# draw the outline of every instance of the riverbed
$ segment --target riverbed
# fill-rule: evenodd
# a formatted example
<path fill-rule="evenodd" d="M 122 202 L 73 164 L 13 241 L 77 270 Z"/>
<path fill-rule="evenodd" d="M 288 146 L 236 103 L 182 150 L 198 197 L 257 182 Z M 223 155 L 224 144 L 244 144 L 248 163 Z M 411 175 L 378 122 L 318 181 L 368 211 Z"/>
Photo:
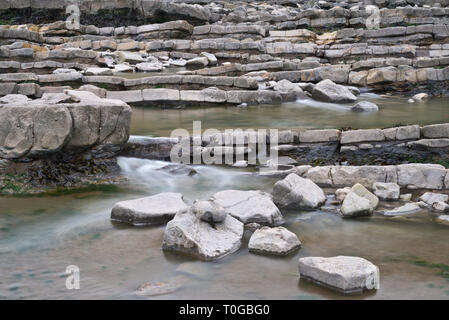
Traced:
<path fill-rule="evenodd" d="M 103 187 L 26 197 L 0 196 L 0 299 L 117 299 L 140 298 L 134 293 L 138 286 L 148 281 L 166 283 L 171 289 L 164 295 L 150 297 L 154 299 L 348 299 L 358 298 L 369 299 L 449 299 L 449 227 L 435 222 L 435 218 L 424 212 L 406 218 L 392 219 L 376 215 L 367 219 L 344 220 L 334 211 L 283 211 L 286 222 L 285 227 L 297 234 L 303 245 L 301 250 L 286 257 L 270 257 L 251 254 L 247 251 L 248 232 L 240 251 L 213 262 L 202 262 L 179 254 L 162 252 L 161 248 L 164 226 L 146 227 L 130 227 L 110 222 L 110 211 L 115 202 L 166 192 L 180 192 L 190 204 L 196 199 L 207 199 L 215 192 L 228 189 L 250 190 L 255 189 L 271 192 L 275 179 L 257 176 L 252 168 L 240 169 L 228 167 L 198 166 L 196 176 L 174 176 L 158 170 L 165 162 L 128 158 L 118 158 L 122 173 L 131 179 L 128 185 Z M 192 120 L 202 120 L 202 128 L 335 128 L 346 127 L 363 128 L 386 127 L 401 124 L 424 124 L 449 122 L 448 100 L 435 98 L 419 103 L 408 103 L 405 97 L 389 97 L 366 93 L 361 96 L 380 105 L 380 112 L 367 114 L 350 112 L 347 105 L 326 104 L 305 100 L 275 106 L 225 107 L 168 109 L 133 107 L 131 134 L 139 135 L 168 136 L 174 128 L 192 129 Z M 344 296 L 298 278 L 297 259 L 303 256 L 330 256 L 349 255 L 364 257 L 380 267 L 381 283 L 379 291 L 358 296 Z M 80 267 L 81 290 L 68 290 L 65 285 L 66 277 L 65 271 L 68 264 Z M 414 192 L 414 199 L 424 192 L 418 190 Z M 401 205 L 392 202 L 389 207 Z M 334 190 L 326 190 L 329 195 Z"/>
<path fill-rule="evenodd" d="M 146 227 L 131 227 L 113 223 L 109 220 L 111 208 L 115 202 L 168 191 L 181 192 L 189 203 L 196 199 L 206 199 L 216 191 L 228 189 L 259 189 L 269 192 L 276 180 L 255 175 L 248 169 L 234 169 L 223 167 L 197 166 L 198 175 L 192 176 L 173 176 L 158 170 L 165 162 L 127 158 L 119 158 L 121 169 L 131 180 L 130 185 L 103 189 L 79 191 L 75 193 L 24 197 L 0 196 L 0 275 L 0 299 L 116 299 L 141 298 L 134 293 L 138 286 L 148 281 L 161 282 L 170 286 L 167 294 L 149 297 L 153 299 L 349 299 L 357 298 L 370 299 L 449 299 L 449 257 L 448 226 L 438 224 L 428 213 L 420 213 L 403 219 L 390 219 L 376 215 L 367 219 L 343 220 L 336 212 L 314 211 L 282 211 L 287 222 L 285 227 L 297 234 L 303 245 L 299 251 L 286 257 L 268 257 L 249 253 L 247 249 L 248 233 L 240 250 L 217 261 L 203 262 L 179 254 L 163 252 L 161 248 L 164 226 Z M 344 296 L 299 279 L 297 268 L 298 257 L 317 256 L 352 255 L 364 257 L 380 267 L 381 283 L 379 291 L 358 296 Z M 80 290 L 67 290 L 65 286 L 67 265 L 77 265 L 80 269 Z M 421 192 L 416 190 L 414 197 L 419 196 Z"/>

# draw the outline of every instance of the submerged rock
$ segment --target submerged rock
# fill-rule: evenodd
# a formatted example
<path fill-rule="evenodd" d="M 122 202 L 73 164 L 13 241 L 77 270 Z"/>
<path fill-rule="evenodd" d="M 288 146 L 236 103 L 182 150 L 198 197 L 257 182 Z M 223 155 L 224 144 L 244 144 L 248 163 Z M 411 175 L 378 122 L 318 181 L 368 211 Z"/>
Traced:
<path fill-rule="evenodd" d="M 379 107 L 374 103 L 366 101 L 363 101 L 359 102 L 351 108 L 351 111 L 360 112 L 377 112 L 379 109 Z"/>
<path fill-rule="evenodd" d="M 282 208 L 307 209 L 314 209 L 319 207 L 325 203 L 326 199 L 325 195 L 322 189 L 315 184 L 312 180 L 303 178 L 291 172 L 285 179 L 279 181 L 274 185 L 272 194 L 273 196 L 274 202 Z"/>
<path fill-rule="evenodd" d="M 197 171 L 191 167 L 188 166 L 183 164 L 168 164 L 156 170 L 158 170 L 162 171 L 175 175 L 183 175 L 192 176 L 198 173 L 197 172 Z"/>
<path fill-rule="evenodd" d="M 437 217 L 437 221 L 443 224 L 449 225 L 449 215 L 439 215 L 441 216 Z"/>
<path fill-rule="evenodd" d="M 181 287 L 179 284 L 167 282 L 147 282 L 138 287 L 138 288 L 135 293 L 139 296 L 146 297 L 163 295 L 172 293 L 179 289 Z"/>
<path fill-rule="evenodd" d="M 178 211 L 187 209 L 188 207 L 184 201 L 181 193 L 161 193 L 156 195 L 133 200 L 122 201 L 115 204 L 111 212 L 111 220 L 126 223 L 133 225 L 161 224 L 166 222 L 173 218 Z"/>
<path fill-rule="evenodd" d="M 353 102 L 357 100 L 357 98 L 350 90 L 343 86 L 339 85 L 328 79 L 322 81 L 315 85 L 312 91 L 312 97 L 313 99 L 326 102 L 341 103 Z"/>
<path fill-rule="evenodd" d="M 383 200 L 398 200 L 400 195 L 400 186 L 395 183 L 389 183 L 375 182 L 373 185 L 374 194 L 378 197 Z"/>
<path fill-rule="evenodd" d="M 353 293 L 359 293 L 365 290 L 378 290 L 380 287 L 380 279 L 379 268 L 366 259 L 348 256 L 337 256 L 328 258 L 318 257 L 308 257 L 300 258 L 298 264 L 300 277 L 330 288 L 346 294 Z"/>
<path fill-rule="evenodd" d="M 162 250 L 182 252 L 195 256 L 206 261 L 217 259 L 233 252 L 240 248 L 244 230 L 243 223 L 242 223 L 228 214 L 222 222 L 211 224 L 201 220 L 197 217 L 192 207 L 183 211 L 179 211 L 173 219 L 167 225 L 164 234 Z"/>
<path fill-rule="evenodd" d="M 276 226 L 283 224 L 284 220 L 278 208 L 273 202 L 270 194 L 260 191 L 225 190 L 214 194 L 210 200 L 225 208 L 226 212 L 245 224 L 253 222 L 258 223 L 263 225 Z"/>
<path fill-rule="evenodd" d="M 278 227 L 272 228 L 266 227 L 262 227 L 254 232 L 249 241 L 248 247 L 250 252 L 265 254 L 282 255 L 286 255 L 301 247 L 301 243 L 295 234 L 283 227 Z"/>

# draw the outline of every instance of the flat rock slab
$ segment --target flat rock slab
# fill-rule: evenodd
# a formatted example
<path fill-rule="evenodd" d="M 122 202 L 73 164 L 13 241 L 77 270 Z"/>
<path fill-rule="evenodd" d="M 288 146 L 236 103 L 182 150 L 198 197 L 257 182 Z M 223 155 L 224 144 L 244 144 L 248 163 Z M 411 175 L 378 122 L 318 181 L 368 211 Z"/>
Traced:
<path fill-rule="evenodd" d="M 243 223 L 242 223 L 228 214 L 222 223 L 210 223 L 200 220 L 195 214 L 193 207 L 184 211 L 178 212 L 174 218 L 167 225 L 164 235 L 162 249 L 168 251 L 173 251 L 185 253 L 206 261 L 217 259 L 236 251 L 240 248 L 244 229 Z"/>
<path fill-rule="evenodd" d="M 188 207 L 183 200 L 182 194 L 178 193 L 161 193 L 156 195 L 132 200 L 123 201 L 116 203 L 112 209 L 111 216 L 111 220 L 126 223 L 137 226 L 139 225 L 158 224 L 164 223 L 172 219 L 178 211 L 187 209 Z"/>
<path fill-rule="evenodd" d="M 408 203 L 404 205 L 390 210 L 386 210 L 381 213 L 382 215 L 391 217 L 398 216 L 402 216 L 416 213 L 422 210 L 421 207 L 414 203 Z"/>
<path fill-rule="evenodd" d="M 225 190 L 214 194 L 210 200 L 216 202 L 224 208 L 232 216 L 245 224 L 255 222 L 263 225 L 276 226 L 283 224 L 284 222 L 282 215 L 277 207 L 273 202 L 270 194 L 260 191 Z"/>
<path fill-rule="evenodd" d="M 324 286 L 346 294 L 356 293 L 360 293 L 366 290 L 378 290 L 380 285 L 379 268 L 367 260 L 359 257 L 343 256 L 337 256 L 328 258 L 318 257 L 308 257 L 300 258 L 298 264 L 300 277 L 307 279 Z"/>
<path fill-rule="evenodd" d="M 262 227 L 262 228 L 255 230 L 249 241 L 248 247 L 250 252 L 258 253 L 263 254 L 282 255 L 286 255 L 300 248 L 301 247 L 301 243 L 295 234 L 283 227 L 277 227 L 273 228 L 267 227 Z"/>

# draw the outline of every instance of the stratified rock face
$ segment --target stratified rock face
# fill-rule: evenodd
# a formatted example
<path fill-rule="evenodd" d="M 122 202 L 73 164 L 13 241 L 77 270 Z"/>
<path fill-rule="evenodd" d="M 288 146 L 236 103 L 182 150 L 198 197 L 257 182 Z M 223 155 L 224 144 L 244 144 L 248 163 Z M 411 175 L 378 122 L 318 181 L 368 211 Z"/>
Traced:
<path fill-rule="evenodd" d="M 62 94 L 66 98 L 61 98 L 61 94 L 56 94 L 58 96 L 53 99 L 47 95 L 42 99 L 30 101 L 22 101 L 5 104 L 0 104 L 0 157 L 8 159 L 35 158 L 44 158 L 59 152 L 65 156 L 72 153 L 77 153 L 101 145 L 120 145 L 125 143 L 129 136 L 131 109 L 126 103 L 118 100 L 101 99 L 89 92 L 75 94 L 82 96 L 66 95 Z M 79 103 L 57 103 L 61 101 L 70 101 L 70 99 Z"/>
<path fill-rule="evenodd" d="M 164 234 L 162 249 L 169 251 L 174 251 L 186 253 L 207 261 L 217 259 L 236 251 L 240 248 L 244 230 L 244 226 L 241 222 L 229 215 L 221 222 L 211 224 L 200 219 L 196 216 L 194 210 L 190 209 L 178 212 L 174 218 L 167 225 Z"/>
<path fill-rule="evenodd" d="M 283 208 L 306 209 L 315 209 L 325 203 L 326 199 L 325 195 L 321 188 L 316 185 L 312 180 L 302 178 L 293 173 L 284 179 L 277 182 L 274 186 L 272 194 L 274 201 L 279 207 Z"/>
<path fill-rule="evenodd" d="M 265 254 L 282 255 L 286 255 L 297 249 L 301 247 L 301 243 L 295 234 L 283 227 L 277 227 L 273 228 L 267 227 L 262 227 L 254 232 L 249 241 L 248 247 L 250 252 Z"/>
<path fill-rule="evenodd" d="M 136 225 L 160 224 L 166 222 L 173 218 L 178 211 L 186 210 L 188 207 L 184 201 L 181 193 L 161 193 L 156 195 L 138 199 L 123 201 L 116 203 L 112 209 L 111 214 L 111 220 Z"/>
<path fill-rule="evenodd" d="M 271 195 L 261 191 L 251 191 L 229 190 L 225 190 L 214 194 L 210 200 L 217 203 L 225 209 L 227 213 L 239 220 L 245 224 L 254 222 L 264 225 L 276 226 L 284 223 L 284 220 L 279 210 L 273 202 Z"/>
<path fill-rule="evenodd" d="M 308 257 L 300 258 L 298 264 L 300 277 L 310 280 L 319 284 L 344 293 L 359 293 L 365 290 L 378 290 L 380 286 L 380 279 L 379 268 L 367 260 L 362 258 L 347 256 L 338 256 L 329 258 L 317 257 Z"/>
<path fill-rule="evenodd" d="M 350 90 L 345 87 L 341 85 L 336 84 L 332 81 L 328 79 L 323 80 L 313 87 L 312 96 L 314 99 L 326 102 L 342 103 L 353 102 L 357 100 L 356 96 L 353 95 Z"/>

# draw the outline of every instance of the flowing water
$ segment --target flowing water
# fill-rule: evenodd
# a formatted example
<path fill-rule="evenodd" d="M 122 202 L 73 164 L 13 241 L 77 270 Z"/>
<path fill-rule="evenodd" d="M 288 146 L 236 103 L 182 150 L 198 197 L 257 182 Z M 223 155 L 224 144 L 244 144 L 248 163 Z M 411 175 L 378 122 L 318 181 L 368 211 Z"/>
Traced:
<path fill-rule="evenodd" d="M 373 299 L 399 298 L 449 299 L 449 226 L 437 224 L 428 213 L 423 212 L 396 220 L 374 215 L 369 219 L 342 220 L 336 213 L 320 211 L 284 211 L 285 227 L 297 234 L 304 247 L 288 257 L 269 257 L 247 253 L 247 243 L 249 234 L 245 234 L 242 248 L 235 253 L 213 262 L 201 262 L 186 256 L 162 251 L 161 246 L 164 226 L 146 227 L 131 227 L 113 223 L 109 219 L 111 208 L 115 202 L 170 191 L 183 193 L 187 202 L 197 199 L 206 199 L 215 192 L 227 189 L 258 189 L 270 192 L 275 180 L 255 175 L 248 169 L 208 166 L 196 166 L 198 174 L 191 177 L 171 175 L 155 169 L 165 166 L 165 162 L 127 158 L 118 158 L 124 174 L 130 178 L 130 184 L 118 187 L 96 188 L 69 193 L 24 197 L 0 196 L 0 299 L 81 299 L 115 299 L 140 298 L 133 293 L 138 286 L 148 281 L 169 283 L 174 289 L 164 295 L 150 297 L 154 299 L 321 299 L 325 298 L 346 299 L 354 298 Z M 165 110 L 134 108 L 132 127 L 132 134 L 167 136 L 173 128 L 191 128 L 191 120 L 203 120 L 203 128 L 248 127 L 340 127 L 345 126 L 364 127 L 387 126 L 399 123 L 440 123 L 449 120 L 447 102 L 436 98 L 421 104 L 407 104 L 404 98 L 384 99 L 369 96 L 381 106 L 381 111 L 370 115 L 354 114 L 344 110 L 346 106 L 313 104 L 305 101 L 280 106 L 237 108 L 202 108 L 178 110 Z M 381 274 L 380 291 L 359 296 L 344 296 L 299 279 L 297 269 L 297 258 L 304 256 L 330 256 L 351 255 L 364 257 L 379 266 Z M 68 265 L 77 265 L 80 269 L 81 290 L 67 290 L 65 269 Z M 416 191 L 414 197 L 423 192 Z"/>

